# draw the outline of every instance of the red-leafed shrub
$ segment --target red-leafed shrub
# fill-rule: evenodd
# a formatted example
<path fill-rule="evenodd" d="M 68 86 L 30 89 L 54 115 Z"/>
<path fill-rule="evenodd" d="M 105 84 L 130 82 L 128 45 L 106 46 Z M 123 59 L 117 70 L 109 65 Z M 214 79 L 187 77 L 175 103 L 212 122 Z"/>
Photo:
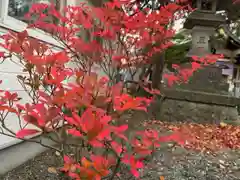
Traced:
<path fill-rule="evenodd" d="M 18 75 L 18 80 L 33 101 L 21 105 L 19 94 L 1 91 L 0 110 L 0 121 L 2 129 L 1 134 L 42 144 L 43 146 L 55 149 L 63 156 L 64 166 L 61 170 L 74 179 L 100 179 L 104 177 L 111 179 L 118 175 L 123 164 L 129 166 L 130 171 L 135 177 L 139 177 L 139 169 L 144 167 L 143 161 L 145 157 L 152 154 L 154 148 L 158 147 L 161 141 L 177 141 L 184 143 L 179 133 L 166 137 L 159 137 L 157 132 L 150 130 L 138 132 L 130 139 L 126 134 L 129 125 L 117 123 L 119 119 L 126 110 L 139 110 L 146 111 L 153 98 L 136 97 L 127 93 L 124 88 L 126 82 L 115 78 L 121 69 L 128 69 L 132 81 L 134 81 L 136 72 L 145 65 L 151 63 L 151 58 L 154 54 L 162 52 L 172 44 L 170 40 L 174 34 L 174 30 L 169 27 L 169 23 L 178 18 L 183 7 L 171 2 L 167 5 L 146 15 L 146 12 L 138 12 L 131 16 L 127 15 L 122 9 L 124 2 L 113 1 L 106 3 L 101 7 L 92 7 L 82 4 L 76 7 L 65 7 L 64 13 L 58 12 L 53 6 L 49 4 L 48 13 L 58 19 L 59 23 L 51 24 L 44 20 L 48 16 L 43 13 L 47 5 L 39 4 L 34 5 L 27 16 L 39 18 L 23 32 L 10 32 L 0 37 L 5 41 L 0 45 L 6 49 L 6 53 L 0 53 L 0 58 L 9 61 L 18 58 L 18 64 L 23 65 L 23 71 L 29 75 Z M 172 65 L 178 73 L 167 76 L 169 84 L 187 81 L 191 74 L 207 61 L 195 58 L 191 69 L 181 69 L 176 65 Z M 50 36 L 59 42 L 60 50 L 56 51 L 42 41 L 29 37 L 28 32 L 29 28 L 40 28 L 47 31 Z M 18 119 L 15 123 L 20 122 L 20 130 L 16 132 L 7 127 L 6 118 L 10 113 L 14 113 Z M 27 137 L 40 134 L 55 142 L 57 146 L 51 147 L 43 142 L 30 139 Z M 158 90 L 143 87 L 145 83 L 138 83 L 147 91 L 153 94 L 161 94 Z M 74 156 L 68 153 L 69 148 L 74 150 Z M 68 64 L 75 64 L 74 68 L 69 68 Z"/>

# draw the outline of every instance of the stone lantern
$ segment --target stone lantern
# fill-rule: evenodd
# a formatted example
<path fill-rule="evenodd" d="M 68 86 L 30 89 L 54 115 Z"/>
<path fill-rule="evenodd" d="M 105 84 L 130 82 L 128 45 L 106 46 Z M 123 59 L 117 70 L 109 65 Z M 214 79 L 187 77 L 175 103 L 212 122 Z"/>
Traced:
<path fill-rule="evenodd" d="M 195 0 L 193 5 L 197 10 L 191 13 L 184 24 L 184 28 L 193 30 L 192 31 L 192 45 L 190 50 L 187 55 L 187 57 L 197 56 L 201 57 L 211 53 L 211 47 L 210 40 L 216 29 L 219 25 L 224 23 L 225 21 L 224 17 L 220 15 L 216 14 L 217 7 L 218 3 L 218 0 Z"/>

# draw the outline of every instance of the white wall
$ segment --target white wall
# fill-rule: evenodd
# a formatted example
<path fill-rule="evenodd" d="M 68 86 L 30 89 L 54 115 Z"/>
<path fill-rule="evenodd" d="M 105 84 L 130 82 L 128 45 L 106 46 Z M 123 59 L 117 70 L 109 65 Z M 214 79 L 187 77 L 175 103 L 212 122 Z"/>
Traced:
<path fill-rule="evenodd" d="M 0 80 L 3 80 L 3 82 L 0 86 L 0 89 L 4 90 L 8 90 L 12 92 L 17 92 L 22 99 L 20 102 L 25 103 L 31 100 L 30 99 L 26 92 L 23 89 L 17 80 L 17 79 L 16 75 L 24 73 L 22 72 L 22 68 L 21 66 L 10 61 L 6 61 L 1 64 L 0 65 Z M 10 29 L 17 31 L 21 31 L 25 29 L 21 22 L 19 25 L 15 23 L 16 21 L 10 18 L 9 21 L 2 21 L 1 16 L 0 18 L 0 35 L 2 35 L 8 31 Z M 55 40 L 45 35 L 38 31 L 30 30 L 29 35 L 37 38 L 51 44 L 54 44 L 53 48 L 57 50 L 59 50 L 60 46 Z M 21 141 L 14 138 L 12 138 L 0 134 L 0 150 L 4 148 L 8 147 Z M 12 114 L 8 116 L 6 120 L 7 124 L 6 124 L 11 130 L 15 131 L 19 130 L 19 123 L 17 117 Z M 66 0 L 66 5 L 72 5 L 72 6 L 76 5 L 81 2 L 83 2 L 86 0 Z M 69 67 L 75 67 L 70 62 Z M 4 51 L 4 49 L 0 47 L 0 51 Z"/>
<path fill-rule="evenodd" d="M 0 65 L 0 80 L 4 81 L 2 82 L 4 83 L 0 84 L 0 89 L 3 90 L 8 90 L 12 92 L 16 92 L 20 95 L 19 96 L 23 97 L 23 101 L 27 101 L 30 99 L 29 98 L 26 93 L 18 82 L 16 76 L 17 74 L 21 74 L 22 73 L 21 68 L 21 66 L 14 63 L 10 61 L 5 61 L 1 64 Z M 17 117 L 12 114 L 11 114 L 7 117 L 6 122 L 7 122 L 6 125 L 10 127 L 10 128 L 14 130 L 18 130 L 19 129 Z M 19 141 L 15 141 L 17 140 L 3 135 L 0 135 L 0 149 L 4 148 Z M 2 35 L 5 31 L 5 30 L 0 28 L 0 34 Z M 4 49 L 0 47 L 0 51 L 4 51 Z"/>
<path fill-rule="evenodd" d="M 22 99 L 19 103 L 23 104 L 27 102 L 31 102 L 31 100 L 20 84 L 17 79 L 17 75 L 21 74 L 25 75 L 23 74 L 21 65 L 20 65 L 9 60 L 6 60 L 0 64 L 0 80 L 4 81 L 0 85 L 0 90 L 7 90 L 11 92 L 15 92 L 19 94 L 19 95 Z M 20 130 L 19 122 L 17 117 L 13 114 L 9 114 L 6 119 L 6 126 L 8 127 L 15 132 L 19 130 Z M 0 134 L 0 150 L 7 147 L 20 142 L 22 141 L 3 135 Z M 51 38 L 43 34 L 40 34 L 36 33 L 41 40 L 44 40 L 49 43 L 54 43 L 57 45 Z M 0 36 L 1 35 L 5 34 L 8 30 L 5 25 L 1 26 L 2 25 L 0 22 Z M 53 46 L 53 50 L 57 51 L 59 48 L 55 46 Z M 13 59 L 16 63 L 18 61 L 17 57 L 13 57 Z M 6 50 L 0 47 L 0 51 L 6 52 Z M 3 40 L 0 40 L 0 43 L 3 43 Z M 34 34 L 33 30 L 31 35 L 35 35 Z M 32 128 L 34 127 L 32 126 L 27 126 Z"/>
<path fill-rule="evenodd" d="M 31 98 L 28 95 L 24 90 L 20 83 L 19 83 L 17 79 L 17 75 L 27 75 L 26 73 L 22 72 L 22 67 L 20 64 L 14 63 L 19 61 L 18 60 L 18 59 L 19 58 L 15 57 L 13 58 L 14 62 L 9 60 L 5 60 L 1 65 L 0 63 L 0 80 L 4 81 L 0 85 L 0 90 L 7 90 L 13 93 L 14 92 L 18 93 L 19 97 L 22 98 L 19 103 L 24 104 L 28 102 L 32 102 Z M 7 117 L 5 121 L 6 122 L 6 126 L 13 131 L 16 132 L 20 130 L 19 121 L 17 117 L 17 116 L 12 113 L 7 116 Z M 20 140 L 3 135 L 0 134 L 0 150 L 15 144 L 21 142 Z M 52 46 L 52 50 L 57 51 L 61 50 L 60 49 Z M 27 128 L 37 128 L 31 125 L 28 125 Z M 70 63 L 69 62 L 68 67 L 72 67 L 74 66 Z M 2 48 L 0 48 L 0 51 L 6 51 Z M 26 123 L 22 121 L 22 126 Z M 2 34 L 1 30 L 2 30 L 0 27 L 0 34 Z M 1 128 L 1 123 L 0 126 Z"/>

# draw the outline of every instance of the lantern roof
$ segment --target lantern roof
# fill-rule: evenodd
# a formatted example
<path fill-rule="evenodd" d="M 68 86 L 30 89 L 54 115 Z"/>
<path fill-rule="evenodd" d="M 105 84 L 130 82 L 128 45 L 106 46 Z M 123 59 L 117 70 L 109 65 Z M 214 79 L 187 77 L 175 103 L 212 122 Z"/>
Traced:
<path fill-rule="evenodd" d="M 216 2 L 216 11 L 219 11 L 226 10 L 226 8 L 230 6 L 231 4 L 232 6 L 233 0 L 207 0 L 209 1 Z M 205 0 L 192 0 L 191 3 L 193 8 L 197 8 L 197 2 L 202 2 Z"/>
<path fill-rule="evenodd" d="M 195 10 L 187 17 L 185 22 L 184 24 L 184 28 L 188 29 L 192 29 L 195 26 L 200 26 L 213 27 L 217 28 L 220 25 L 225 23 L 226 21 L 225 17 L 221 16 L 223 15 L 213 13 L 211 12 L 205 12 L 197 10 Z"/>
<path fill-rule="evenodd" d="M 184 28 L 188 29 L 192 29 L 195 26 L 205 26 L 217 28 L 220 25 L 226 23 L 226 17 L 225 17 L 221 14 L 217 14 L 216 12 L 220 10 L 222 10 L 223 5 L 221 4 L 219 0 L 192 0 L 192 7 L 195 8 L 196 8 L 196 10 L 190 13 L 186 20 L 184 24 Z M 228 0 L 226 0 L 227 4 L 230 3 Z"/>
<path fill-rule="evenodd" d="M 240 49 L 240 41 L 238 37 L 231 33 L 231 32 L 227 26 L 225 25 L 221 25 L 217 30 L 220 36 L 221 34 L 222 38 L 223 36 L 226 42 L 227 42 L 226 44 L 226 48 L 228 49 L 235 50 Z"/>

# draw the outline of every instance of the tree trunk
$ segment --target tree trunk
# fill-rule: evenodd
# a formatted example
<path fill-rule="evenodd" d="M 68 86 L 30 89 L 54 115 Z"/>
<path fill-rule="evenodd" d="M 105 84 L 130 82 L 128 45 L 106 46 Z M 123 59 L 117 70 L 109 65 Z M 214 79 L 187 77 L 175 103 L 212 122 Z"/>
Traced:
<path fill-rule="evenodd" d="M 161 84 L 163 73 L 165 56 L 165 52 L 160 52 L 162 53 L 157 53 L 153 55 L 152 60 L 153 65 L 152 84 L 152 88 L 155 89 L 159 89 L 161 92 L 162 86 L 162 82 Z M 153 96 L 154 100 L 151 104 L 148 111 L 149 113 L 149 118 L 152 119 L 157 119 L 161 120 L 161 108 L 163 100 L 163 96 L 159 96 L 155 95 Z"/>
<path fill-rule="evenodd" d="M 162 53 L 157 53 L 154 55 L 153 55 L 152 59 L 153 65 L 152 84 L 152 88 L 156 89 L 160 89 L 161 87 L 162 76 L 163 74 L 164 64 L 165 56 L 165 52 L 160 52 Z"/>
<path fill-rule="evenodd" d="M 90 0 L 90 2 L 91 2 L 93 6 L 98 7 L 102 6 L 104 2 L 107 2 L 109 0 Z"/>

